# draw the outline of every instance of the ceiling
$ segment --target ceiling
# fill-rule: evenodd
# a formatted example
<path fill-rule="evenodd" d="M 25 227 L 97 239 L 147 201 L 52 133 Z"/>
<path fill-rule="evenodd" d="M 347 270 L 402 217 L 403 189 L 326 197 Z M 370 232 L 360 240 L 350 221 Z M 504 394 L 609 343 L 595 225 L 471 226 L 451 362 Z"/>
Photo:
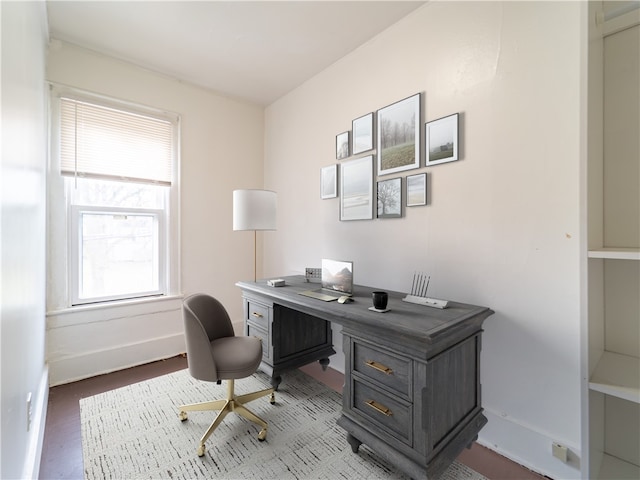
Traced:
<path fill-rule="evenodd" d="M 73 43 L 224 94 L 263 105 L 268 105 L 295 88 L 425 3 L 420 1 L 157 1 L 67 1 L 47 0 L 49 28 L 51 38 Z"/>

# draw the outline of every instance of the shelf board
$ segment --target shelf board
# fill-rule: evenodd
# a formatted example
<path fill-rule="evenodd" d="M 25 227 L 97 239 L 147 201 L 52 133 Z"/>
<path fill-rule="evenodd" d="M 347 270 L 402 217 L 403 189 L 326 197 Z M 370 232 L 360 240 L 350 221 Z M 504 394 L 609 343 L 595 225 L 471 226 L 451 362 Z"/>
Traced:
<path fill-rule="evenodd" d="M 607 20 L 604 22 L 603 29 L 603 38 L 634 26 L 640 24 L 640 10 L 636 9 Z"/>
<path fill-rule="evenodd" d="M 591 377 L 589 385 L 590 389 L 640 404 L 640 358 L 605 351 L 601 357 Z"/>
<path fill-rule="evenodd" d="M 640 476 L 640 467 L 609 455 L 605 454 L 603 458 L 601 468 L 599 474 L 598 479 L 604 479 L 637 480 Z"/>
<path fill-rule="evenodd" d="M 640 248 L 608 248 L 601 248 L 593 249 L 589 250 L 588 254 L 588 258 L 620 259 L 625 260 L 640 260 Z"/>

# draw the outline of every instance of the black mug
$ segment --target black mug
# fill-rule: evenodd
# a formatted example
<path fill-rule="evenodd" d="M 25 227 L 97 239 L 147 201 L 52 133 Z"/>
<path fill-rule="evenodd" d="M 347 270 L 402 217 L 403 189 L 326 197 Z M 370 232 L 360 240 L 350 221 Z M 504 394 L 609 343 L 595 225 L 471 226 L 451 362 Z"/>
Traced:
<path fill-rule="evenodd" d="M 382 310 L 386 309 L 388 300 L 388 296 L 387 292 L 381 291 L 374 291 L 372 294 L 373 304 L 374 308 L 378 310 Z"/>

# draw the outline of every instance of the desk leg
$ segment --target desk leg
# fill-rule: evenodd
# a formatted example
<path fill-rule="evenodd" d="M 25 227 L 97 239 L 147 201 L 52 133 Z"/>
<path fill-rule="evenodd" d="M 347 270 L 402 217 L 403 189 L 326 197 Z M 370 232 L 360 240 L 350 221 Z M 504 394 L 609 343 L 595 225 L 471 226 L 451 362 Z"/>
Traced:
<path fill-rule="evenodd" d="M 349 433 L 347 433 L 347 440 L 350 445 L 352 449 L 352 452 L 357 454 L 359 449 L 359 446 L 363 443 Z"/>
<path fill-rule="evenodd" d="M 281 383 L 282 379 L 283 378 L 279 375 L 271 377 L 270 382 L 273 388 L 277 391 L 280 383 Z"/>
<path fill-rule="evenodd" d="M 317 361 L 321 364 L 321 366 L 323 371 L 327 371 L 326 370 L 330 362 L 330 359 L 328 358 L 323 358 Z"/>

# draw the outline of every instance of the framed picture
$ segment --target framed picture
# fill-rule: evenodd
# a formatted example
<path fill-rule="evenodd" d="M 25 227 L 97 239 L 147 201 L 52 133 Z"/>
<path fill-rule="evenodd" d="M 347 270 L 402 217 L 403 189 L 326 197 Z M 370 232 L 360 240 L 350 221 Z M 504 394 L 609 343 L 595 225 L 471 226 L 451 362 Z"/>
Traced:
<path fill-rule="evenodd" d="M 360 153 L 368 151 L 373 149 L 373 113 L 369 113 L 352 121 L 352 152 L 354 155 Z"/>
<path fill-rule="evenodd" d="M 426 162 L 426 166 L 429 166 L 458 160 L 458 151 L 459 137 L 458 132 L 459 114 L 457 113 L 429 122 L 425 123 Z"/>
<path fill-rule="evenodd" d="M 349 152 L 349 131 L 340 134 L 336 136 L 336 159 L 340 160 L 349 157 L 350 153 Z"/>
<path fill-rule="evenodd" d="M 373 155 L 363 157 L 348 161 L 340 164 L 340 220 L 364 220 L 373 218 Z"/>
<path fill-rule="evenodd" d="M 376 138 L 378 158 L 378 166 L 377 171 L 378 175 L 384 175 L 420 167 L 420 115 L 421 95 L 417 94 L 378 110 L 377 115 L 377 134 Z"/>
<path fill-rule="evenodd" d="M 390 179 L 377 182 L 377 214 L 378 218 L 397 218 L 402 216 L 402 177 Z"/>
<path fill-rule="evenodd" d="M 411 175 L 406 177 L 406 203 L 407 207 L 414 206 L 426 205 L 427 201 L 427 173 L 420 173 L 422 174 Z"/>
<path fill-rule="evenodd" d="M 321 199 L 328 199 L 337 197 L 337 166 L 336 164 L 324 167 L 321 170 Z"/>

